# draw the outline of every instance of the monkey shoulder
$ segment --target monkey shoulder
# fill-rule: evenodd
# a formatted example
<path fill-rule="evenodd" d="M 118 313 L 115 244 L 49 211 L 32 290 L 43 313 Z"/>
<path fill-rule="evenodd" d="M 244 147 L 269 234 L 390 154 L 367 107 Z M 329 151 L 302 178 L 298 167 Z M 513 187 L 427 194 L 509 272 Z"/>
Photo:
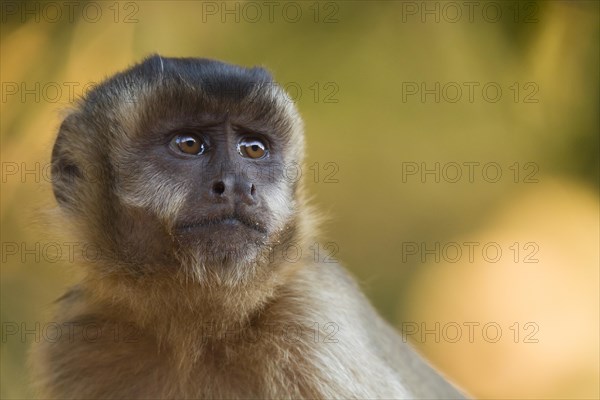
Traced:
<path fill-rule="evenodd" d="M 290 386 L 299 385 L 297 392 L 303 397 L 332 398 L 409 398 L 408 394 L 404 388 L 401 380 L 384 354 L 390 338 L 379 340 L 380 336 L 392 332 L 378 329 L 386 326 L 362 294 L 357 284 L 341 265 L 321 263 L 306 265 L 294 275 L 278 293 L 277 300 L 266 309 L 262 316 L 263 324 L 275 327 L 275 340 L 271 339 L 264 344 L 277 349 L 275 363 L 281 366 L 288 365 L 288 369 L 294 372 L 294 382 L 288 382 Z M 307 375 L 298 379 L 303 373 Z"/>
<path fill-rule="evenodd" d="M 310 265 L 299 273 L 295 283 L 287 286 L 297 292 L 289 295 L 291 305 L 286 301 L 282 301 L 279 306 L 294 310 L 294 304 L 302 302 L 296 309 L 295 317 L 303 322 L 299 325 L 312 328 L 307 336 L 314 351 L 320 354 L 312 360 L 319 360 L 330 356 L 328 362 L 323 364 L 323 372 L 328 376 L 337 376 L 346 388 L 351 388 L 352 396 L 371 398 L 377 397 L 398 398 L 463 399 L 463 395 L 453 386 L 445 381 L 399 334 L 391 325 L 380 316 L 362 292 L 357 282 L 343 266 L 338 263 L 323 263 Z M 336 371 L 329 370 L 335 365 Z"/>
<path fill-rule="evenodd" d="M 160 372 L 160 358 L 153 342 L 132 323 L 107 316 L 103 311 L 94 309 L 87 300 L 84 292 L 79 287 L 74 287 L 57 300 L 58 309 L 54 321 L 46 325 L 54 327 L 31 348 L 34 362 L 31 366 L 34 391 L 43 398 L 66 398 L 91 399 L 104 397 L 109 393 L 118 393 L 123 397 L 139 398 L 138 394 L 146 391 L 153 386 L 159 387 L 163 378 Z"/>

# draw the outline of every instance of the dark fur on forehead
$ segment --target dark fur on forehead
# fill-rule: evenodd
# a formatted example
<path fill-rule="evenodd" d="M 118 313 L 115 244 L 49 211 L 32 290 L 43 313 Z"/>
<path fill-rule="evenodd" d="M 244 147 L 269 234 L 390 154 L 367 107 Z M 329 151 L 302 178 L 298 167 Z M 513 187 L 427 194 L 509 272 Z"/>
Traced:
<path fill-rule="evenodd" d="M 152 56 L 138 66 L 142 75 L 146 77 L 158 75 L 166 79 L 173 78 L 184 82 L 195 87 L 201 88 L 203 92 L 210 96 L 229 98 L 231 97 L 235 100 L 240 100 L 249 95 L 256 86 L 265 86 L 273 83 L 273 79 L 269 72 L 262 68 L 246 68 L 214 60 L 199 58 L 163 58 L 159 56 Z"/>
<path fill-rule="evenodd" d="M 132 85 L 136 87 L 140 85 L 153 86 L 157 83 L 186 86 L 201 89 L 206 95 L 224 97 L 233 97 L 236 101 L 247 97 L 256 86 L 268 86 L 274 83 L 272 76 L 267 70 L 258 67 L 247 68 L 214 60 L 201 58 L 168 58 L 154 55 L 127 70 L 117 74 L 99 86 L 88 95 L 87 102 L 93 103 L 106 99 L 104 95 L 108 95 L 125 90 L 130 89 Z"/>
<path fill-rule="evenodd" d="M 137 113 L 137 126 L 153 125 L 157 119 L 185 120 L 209 116 L 219 119 L 228 116 L 237 117 L 239 122 L 269 127 L 280 136 L 288 138 L 297 121 L 295 109 L 286 97 L 285 93 L 274 81 L 270 73 L 261 67 L 247 68 L 203 58 L 166 58 L 155 55 L 108 80 L 94 89 L 85 99 L 83 110 L 92 114 L 99 112 L 106 116 L 115 115 L 117 121 L 122 120 L 122 116 L 115 110 L 134 105 L 130 110 Z"/>

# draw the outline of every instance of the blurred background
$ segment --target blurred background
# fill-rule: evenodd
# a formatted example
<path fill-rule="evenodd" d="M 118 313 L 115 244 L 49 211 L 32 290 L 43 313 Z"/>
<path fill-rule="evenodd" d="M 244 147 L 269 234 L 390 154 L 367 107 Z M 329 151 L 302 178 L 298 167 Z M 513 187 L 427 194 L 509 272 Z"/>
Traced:
<path fill-rule="evenodd" d="M 303 173 L 314 201 L 327 217 L 321 242 L 354 274 L 377 309 L 448 376 L 479 399 L 599 399 L 599 1 L 412 2 L 408 1 L 294 2 L 129 1 L 125 2 L 1 2 L 1 235 L 1 398 L 32 398 L 27 381 L 26 351 L 33 340 L 46 340 L 44 328 L 52 317 L 51 304 L 76 278 L 78 268 L 68 261 L 68 245 L 48 232 L 42 210 L 55 206 L 47 170 L 51 148 L 63 112 L 94 83 L 152 54 L 216 58 L 237 64 L 266 66 L 288 90 L 305 118 L 308 155 Z"/>

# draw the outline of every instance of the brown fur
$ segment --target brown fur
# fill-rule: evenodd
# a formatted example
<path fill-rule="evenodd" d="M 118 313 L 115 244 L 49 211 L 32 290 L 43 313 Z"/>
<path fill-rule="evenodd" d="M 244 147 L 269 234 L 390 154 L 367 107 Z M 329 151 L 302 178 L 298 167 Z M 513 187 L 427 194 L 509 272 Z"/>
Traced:
<path fill-rule="evenodd" d="M 73 330 L 56 342 L 45 341 L 36 346 L 31 357 L 35 383 L 42 398 L 113 399 L 206 398 L 462 398 L 459 392 L 447 383 L 403 343 L 394 330 L 379 317 L 341 266 L 311 260 L 309 247 L 315 240 L 315 214 L 307 204 L 301 184 L 279 180 L 260 188 L 268 201 L 264 213 L 265 239 L 237 250 L 220 237 L 213 242 L 181 240 L 174 229 L 175 222 L 188 212 L 196 192 L 166 172 L 156 155 L 141 163 L 139 149 L 158 124 L 194 114 L 196 106 L 209 116 L 225 109 L 229 118 L 250 125 L 261 118 L 277 128 L 282 163 L 301 162 L 304 150 L 302 124 L 296 110 L 278 87 L 260 85 L 233 98 L 214 98 L 183 62 L 154 57 L 100 86 L 69 115 L 61 127 L 53 154 L 54 191 L 66 217 L 76 226 L 83 241 L 97 245 L 102 251 L 96 261 L 81 260 L 87 274 L 84 280 L 59 300 L 57 321 Z M 303 258 L 292 262 L 283 255 L 290 243 L 303 250 Z M 94 165 L 95 180 L 85 170 L 85 165 Z"/>

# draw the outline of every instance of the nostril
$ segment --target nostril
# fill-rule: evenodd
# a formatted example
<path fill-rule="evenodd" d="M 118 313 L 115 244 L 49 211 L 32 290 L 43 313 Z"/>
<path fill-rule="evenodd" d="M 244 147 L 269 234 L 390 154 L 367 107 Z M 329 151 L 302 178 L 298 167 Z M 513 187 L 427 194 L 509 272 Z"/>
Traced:
<path fill-rule="evenodd" d="M 218 195 L 222 195 L 225 191 L 225 184 L 221 181 L 214 183 L 212 189 L 214 193 Z"/>
<path fill-rule="evenodd" d="M 254 196 L 256 192 L 256 188 L 254 184 L 253 185 L 252 183 L 250 192 L 252 196 Z"/>

